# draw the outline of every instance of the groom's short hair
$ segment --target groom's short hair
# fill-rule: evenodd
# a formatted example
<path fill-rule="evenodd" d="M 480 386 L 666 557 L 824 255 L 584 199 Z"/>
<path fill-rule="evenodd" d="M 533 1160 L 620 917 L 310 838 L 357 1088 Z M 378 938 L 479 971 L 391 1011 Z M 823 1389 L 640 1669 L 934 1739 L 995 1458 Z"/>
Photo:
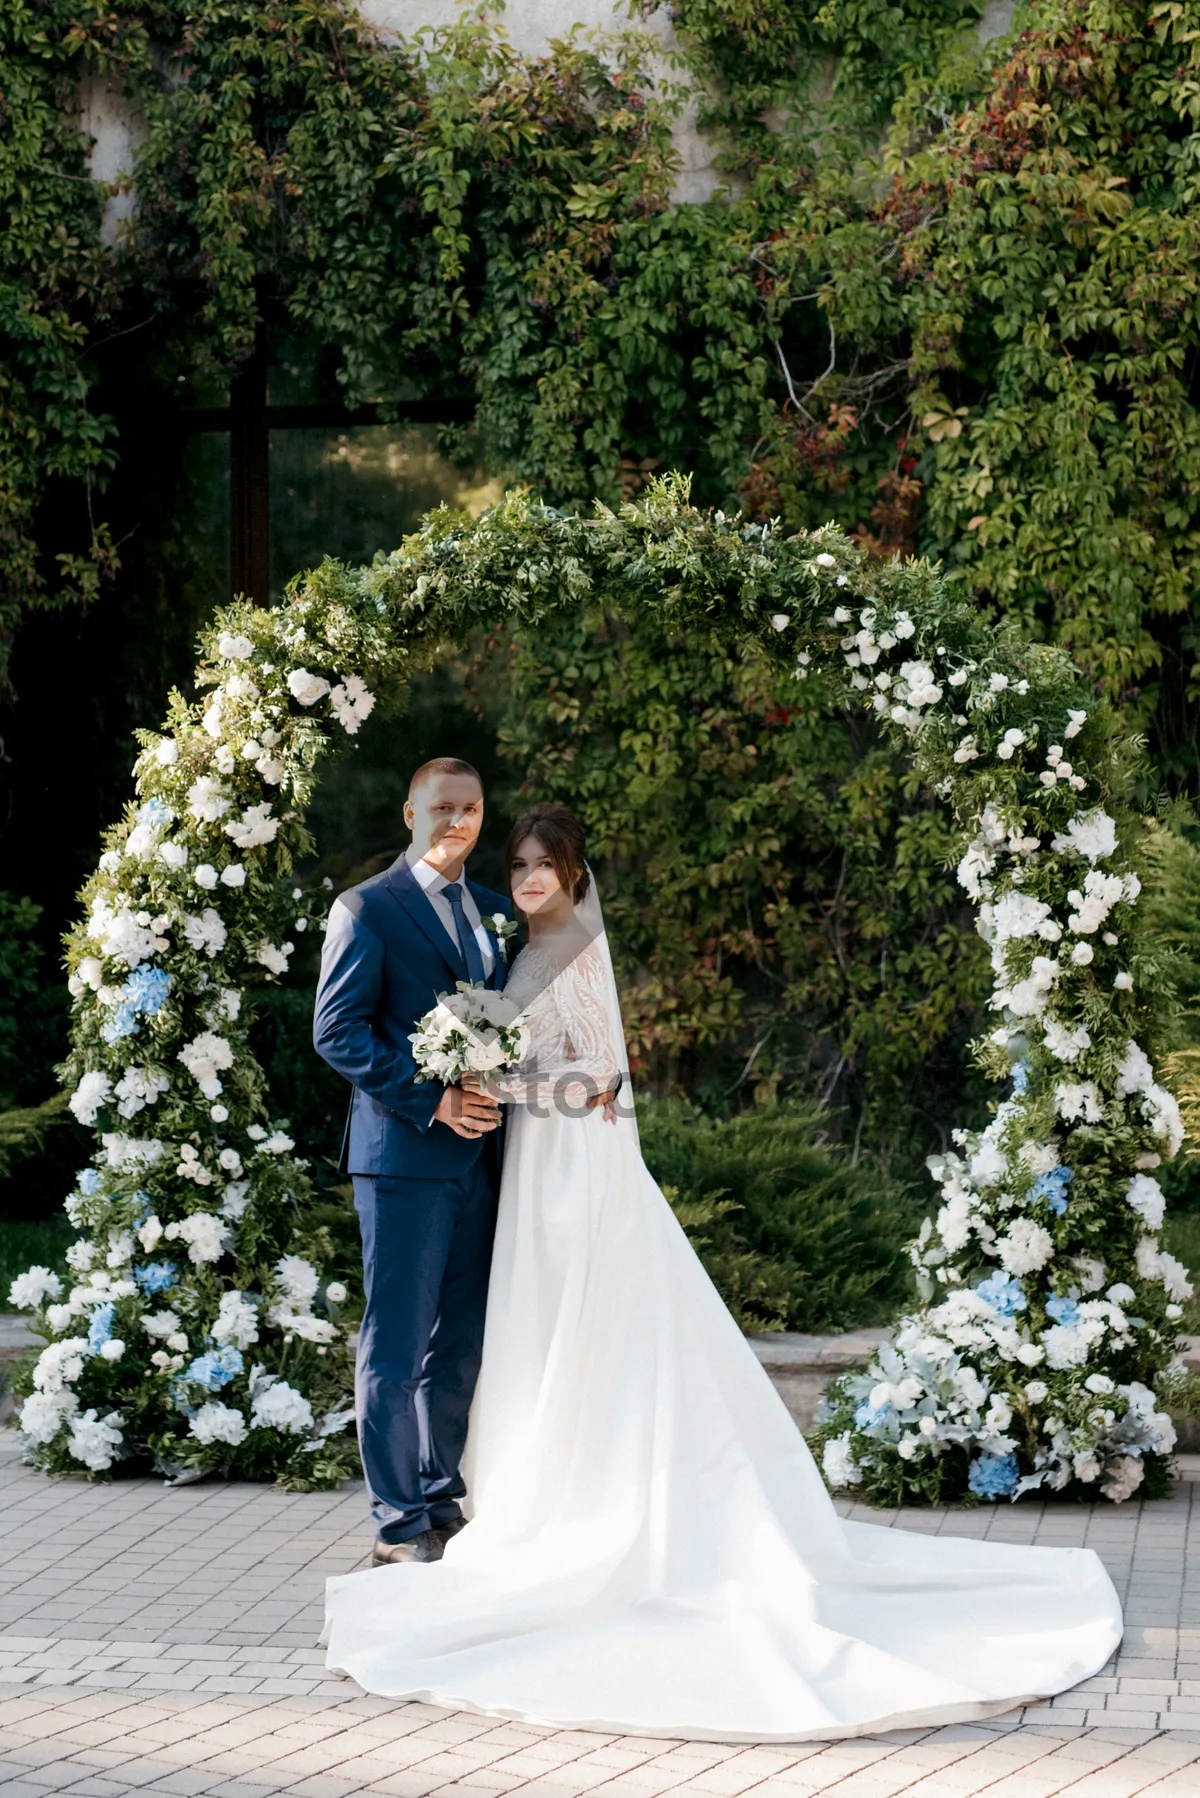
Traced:
<path fill-rule="evenodd" d="M 483 785 L 482 780 L 475 767 L 463 759 L 446 756 L 431 758 L 421 765 L 413 774 L 410 780 L 407 797 L 411 798 L 423 780 L 430 776 L 442 774 L 472 776 L 478 783 L 482 793 Z"/>

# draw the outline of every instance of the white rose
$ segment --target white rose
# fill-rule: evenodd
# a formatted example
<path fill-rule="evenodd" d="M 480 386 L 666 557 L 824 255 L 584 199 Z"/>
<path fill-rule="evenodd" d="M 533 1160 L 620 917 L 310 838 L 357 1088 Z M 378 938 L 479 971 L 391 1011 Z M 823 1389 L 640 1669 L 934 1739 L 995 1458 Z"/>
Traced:
<path fill-rule="evenodd" d="M 298 703 L 307 707 L 313 705 L 330 691 L 330 683 L 321 677 L 313 674 L 301 667 L 292 671 L 287 678 L 287 687 Z"/>

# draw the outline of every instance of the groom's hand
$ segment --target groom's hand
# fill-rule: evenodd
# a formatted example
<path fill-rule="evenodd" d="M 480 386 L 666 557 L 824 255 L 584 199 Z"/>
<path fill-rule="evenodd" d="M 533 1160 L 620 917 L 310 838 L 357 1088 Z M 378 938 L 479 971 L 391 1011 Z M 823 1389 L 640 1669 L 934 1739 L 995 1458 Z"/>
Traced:
<path fill-rule="evenodd" d="M 472 1139 L 494 1130 L 501 1122 L 501 1111 L 497 1101 L 485 1093 L 450 1085 L 445 1089 L 434 1114 L 435 1119 L 445 1124 L 462 1138 Z"/>

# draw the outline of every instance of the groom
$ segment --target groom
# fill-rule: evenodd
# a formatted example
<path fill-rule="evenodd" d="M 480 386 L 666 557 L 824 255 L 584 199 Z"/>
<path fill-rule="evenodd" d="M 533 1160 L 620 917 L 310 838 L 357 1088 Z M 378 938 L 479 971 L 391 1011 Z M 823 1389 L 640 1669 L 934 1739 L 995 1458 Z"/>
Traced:
<path fill-rule="evenodd" d="M 360 1448 L 377 1534 L 373 1563 L 439 1560 L 447 1538 L 462 1528 L 460 1463 L 480 1361 L 499 1181 L 498 1105 L 485 1095 L 417 1080 L 409 1038 L 420 1018 L 458 979 L 502 986 L 507 965 L 481 921 L 484 914 L 511 916 L 510 901 L 464 879 L 464 865 L 479 836 L 485 810 L 480 776 L 465 760 L 439 756 L 414 773 L 403 813 L 413 841 L 390 869 L 341 894 L 331 909 L 315 1007 L 314 1048 L 353 1088 L 341 1167 L 352 1176 L 362 1238 L 366 1307 L 359 1338 L 355 1392 Z"/>

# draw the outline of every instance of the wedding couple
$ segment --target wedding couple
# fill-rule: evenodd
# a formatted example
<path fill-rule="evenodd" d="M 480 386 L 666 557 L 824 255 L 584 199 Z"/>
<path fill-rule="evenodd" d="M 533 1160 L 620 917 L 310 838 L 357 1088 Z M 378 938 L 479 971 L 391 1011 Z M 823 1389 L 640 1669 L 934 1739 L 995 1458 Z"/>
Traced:
<path fill-rule="evenodd" d="M 367 1306 L 360 1338 L 357 1401 L 361 1450 L 377 1532 L 374 1568 L 327 1582 L 327 1663 L 375 1693 L 563 1727 L 724 1742 L 829 1739 L 891 1728 L 980 1718 L 1065 1689 L 1100 1669 L 1121 1639 L 1121 1608 L 1102 1564 L 1090 1550 L 1033 1548 L 915 1534 L 840 1520 L 796 1426 L 714 1289 L 643 1161 L 630 1104 L 616 985 L 581 827 L 565 807 L 534 807 L 508 838 L 506 898 L 468 882 L 462 872 L 483 820 L 483 787 L 468 763 L 444 757 L 416 771 L 405 810 L 413 844 L 387 872 L 340 896 L 331 913 L 316 1009 L 315 1046 L 354 1086 L 345 1151 L 362 1229 Z M 463 978 L 499 985 L 527 1011 L 532 1049 L 521 1069 L 467 1091 L 416 1082 L 409 1037 L 438 994 Z M 529 930 L 520 953 L 501 926 L 516 910 Z"/>

